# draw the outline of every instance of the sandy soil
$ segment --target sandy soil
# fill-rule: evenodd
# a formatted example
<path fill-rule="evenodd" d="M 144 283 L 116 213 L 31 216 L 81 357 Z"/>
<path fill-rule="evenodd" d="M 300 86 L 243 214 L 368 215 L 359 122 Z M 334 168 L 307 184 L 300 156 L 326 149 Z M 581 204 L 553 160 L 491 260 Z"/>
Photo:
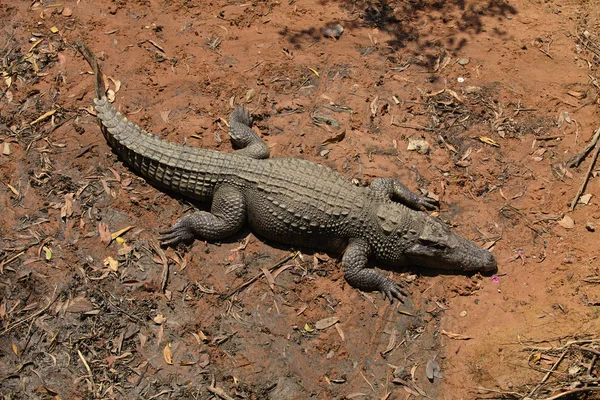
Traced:
<path fill-rule="evenodd" d="M 599 398 L 600 280 L 599 270 L 600 188 L 590 153 L 578 167 L 568 163 L 590 143 L 599 124 L 600 5 L 594 1 L 300 1 L 69 1 L 62 3 L 0 0 L 0 211 L 0 391 L 4 399 L 174 398 L 183 399 L 366 399 Z M 97 53 L 120 110 L 144 128 L 168 140 L 231 152 L 224 123 L 234 104 L 246 102 L 273 157 L 299 157 L 318 162 L 363 185 L 378 177 L 396 177 L 413 189 L 437 193 L 442 204 L 438 214 L 458 232 L 493 251 L 500 265 L 495 277 L 413 269 L 387 272 L 395 279 L 410 281 L 410 300 L 391 305 L 376 293 L 362 293 L 345 283 L 337 254 L 321 254 L 265 242 L 246 230 L 221 244 L 198 241 L 186 248 L 160 249 L 157 233 L 199 205 L 149 186 L 119 161 L 102 137 L 90 108 L 93 84 L 88 67 L 71 43 L 81 38 Z M 590 167 L 591 175 L 580 202 L 570 209 Z M 338 23 L 345 29 L 337 40 L 322 34 Z M 427 152 L 408 151 L 409 142 L 427 141 Z M 434 358 L 444 378 L 429 379 Z"/>

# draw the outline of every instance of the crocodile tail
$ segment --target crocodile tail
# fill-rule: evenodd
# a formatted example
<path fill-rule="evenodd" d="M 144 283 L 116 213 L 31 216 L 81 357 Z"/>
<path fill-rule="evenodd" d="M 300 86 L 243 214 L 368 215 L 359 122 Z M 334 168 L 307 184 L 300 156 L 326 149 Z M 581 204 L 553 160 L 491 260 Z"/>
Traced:
<path fill-rule="evenodd" d="M 95 94 L 97 99 L 100 99 L 105 96 L 106 90 L 103 78 L 98 64 L 97 59 L 92 51 L 88 48 L 86 44 L 79 40 L 75 41 L 75 45 L 77 49 L 83 56 L 86 60 L 92 69 L 95 79 Z"/>
<path fill-rule="evenodd" d="M 158 137 L 149 133 L 130 121 L 118 111 L 108 100 L 106 96 L 106 87 L 96 58 L 93 52 L 82 42 L 78 40 L 75 43 L 76 48 L 83 56 L 93 70 L 95 81 L 95 93 L 94 106 L 101 130 L 106 139 L 114 150 L 136 169 L 140 169 L 139 164 L 148 150 L 147 146 L 149 142 L 162 142 Z M 165 147 L 169 145 L 161 143 L 159 146 L 155 146 L 155 149 Z"/>

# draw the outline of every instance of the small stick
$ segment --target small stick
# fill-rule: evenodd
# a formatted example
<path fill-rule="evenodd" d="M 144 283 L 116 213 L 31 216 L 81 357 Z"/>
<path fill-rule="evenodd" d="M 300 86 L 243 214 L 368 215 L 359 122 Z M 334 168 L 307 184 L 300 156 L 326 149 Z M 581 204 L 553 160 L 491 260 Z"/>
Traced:
<path fill-rule="evenodd" d="M 547 381 L 551 374 L 555 371 L 558 366 L 562 361 L 568 352 L 570 350 L 568 349 L 564 351 L 560 357 L 552 367 L 546 374 L 539 384 L 529 393 L 529 397 L 533 396 L 534 393 Z"/>
<path fill-rule="evenodd" d="M 239 285 L 224 296 L 223 295 L 223 299 L 227 299 L 251 284 L 260 278 L 265 273 L 261 272 L 249 280 Z M 295 258 L 299 253 L 299 252 L 289 254 L 285 257 L 272 266 L 268 268 L 268 271 L 271 272 L 279 267 L 291 259 Z"/>
<path fill-rule="evenodd" d="M 554 396 L 539 400 L 555 400 L 564 397 L 570 396 L 571 394 L 587 392 L 588 390 L 589 392 L 596 391 L 600 391 L 600 387 L 588 387 L 586 388 L 579 388 L 566 391 Z"/>
<path fill-rule="evenodd" d="M 579 199 L 583 193 L 586 187 L 597 159 L 600 152 L 600 146 L 595 142 L 596 147 L 590 164 L 585 177 L 578 192 L 576 196 L 573 200 L 570 208 L 572 212 L 574 210 Z M 600 128 L 596 132 L 600 137 Z"/>
<path fill-rule="evenodd" d="M 57 289 L 57 287 L 55 287 L 53 294 L 50 300 L 47 305 L 38 311 L 31 315 L 23 318 L 10 325 L 1 332 L 0 333 L 0 337 L 3 336 L 17 326 L 31 319 L 33 319 L 45 312 L 56 300 L 58 296 L 55 296 Z"/>
<path fill-rule="evenodd" d="M 595 132 L 593 137 L 589 144 L 586 146 L 582 152 L 576 155 L 567 161 L 567 165 L 569 168 L 578 167 L 584 159 L 595 146 L 600 138 L 600 127 Z"/>

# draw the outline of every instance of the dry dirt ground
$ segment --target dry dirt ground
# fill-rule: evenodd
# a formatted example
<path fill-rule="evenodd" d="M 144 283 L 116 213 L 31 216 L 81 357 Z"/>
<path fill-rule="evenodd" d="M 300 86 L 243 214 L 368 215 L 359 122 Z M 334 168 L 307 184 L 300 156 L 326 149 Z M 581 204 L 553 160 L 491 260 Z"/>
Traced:
<path fill-rule="evenodd" d="M 598 267 L 600 224 L 600 183 L 594 164 L 594 132 L 599 126 L 600 5 L 594 1 L 440 1 L 284 0 L 280 1 L 86 0 L 72 2 L 0 0 L 0 392 L 5 399 L 169 399 L 501 399 L 600 399 L 600 273 Z M 362 293 L 345 284 L 337 254 L 319 254 L 262 241 L 247 230 L 223 243 L 196 242 L 186 248 L 160 249 L 157 233 L 196 207 L 204 207 L 148 185 L 118 160 L 101 135 L 90 107 L 93 83 L 88 66 L 72 45 L 81 38 L 96 52 L 121 111 L 144 128 L 174 142 L 231 152 L 224 123 L 234 104 L 247 103 L 255 118 L 255 128 L 269 145 L 273 157 L 299 157 L 325 164 L 360 185 L 379 177 L 396 177 L 415 190 L 425 190 L 440 197 L 439 216 L 458 232 L 493 251 L 499 262 L 496 276 L 413 269 L 385 272 L 410 285 L 409 301 L 390 305 L 377 293 Z M 345 29 L 338 39 L 323 36 L 325 30 L 339 24 Z M 589 171 L 591 176 L 574 211 L 570 207 Z M 571 160 L 590 143 L 591 151 L 577 167 Z M 421 151 L 408 151 L 419 140 Z"/>

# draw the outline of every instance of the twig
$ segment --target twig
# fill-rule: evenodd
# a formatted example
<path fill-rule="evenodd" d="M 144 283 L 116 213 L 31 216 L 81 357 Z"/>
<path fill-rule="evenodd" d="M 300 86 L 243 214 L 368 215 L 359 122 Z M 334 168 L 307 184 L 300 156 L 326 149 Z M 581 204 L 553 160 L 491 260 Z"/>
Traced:
<path fill-rule="evenodd" d="M 571 395 L 571 394 L 587 392 L 588 391 L 592 392 L 593 391 L 600 391 L 600 387 L 590 387 L 586 388 L 579 388 L 566 391 L 554 396 L 539 400 L 554 400 Z"/>
<path fill-rule="evenodd" d="M 401 123 L 394 122 L 392 125 L 405 128 L 417 130 L 421 130 L 430 132 L 434 132 L 436 130 L 434 129 L 422 126 L 409 124 Z"/>
<path fill-rule="evenodd" d="M 215 379 L 213 374 L 211 385 L 207 386 L 207 390 L 220 398 L 224 400 L 235 400 L 227 394 L 222 388 L 215 386 Z"/>
<path fill-rule="evenodd" d="M 600 146 L 596 142 L 596 147 L 590 164 L 586 174 L 578 192 L 576 196 L 573 200 L 570 208 L 572 212 L 574 210 L 579 199 L 583 193 L 586 187 L 597 159 L 600 152 Z M 600 136 L 600 127 L 596 132 L 598 135 L 595 134 L 595 136 Z"/>
<path fill-rule="evenodd" d="M 91 382 L 92 388 L 96 388 L 95 387 L 93 376 L 91 369 L 88 364 L 85 358 L 79 349 L 77 349 L 77 352 L 80 359 L 84 365 L 84 366 L 87 371 Z"/>
<path fill-rule="evenodd" d="M 10 331 L 21 324 L 40 315 L 46 311 L 54 302 L 57 298 L 57 296 L 55 296 L 57 290 L 57 286 L 56 285 L 52 296 L 51 299 L 46 306 L 41 309 L 35 313 L 27 317 L 22 318 L 21 320 L 17 321 L 6 328 L 0 333 L 0 337 L 3 336 Z"/>
<path fill-rule="evenodd" d="M 227 299 L 245 288 L 260 278 L 265 273 L 261 272 L 249 280 L 239 285 L 233 289 L 228 293 L 222 297 L 223 300 Z M 288 261 L 295 258 L 300 252 L 294 252 L 296 253 L 291 253 L 277 262 L 277 263 L 267 269 L 271 272 L 279 267 Z"/>
<path fill-rule="evenodd" d="M 551 374 L 555 371 L 558 366 L 562 361 L 570 349 L 566 349 L 562 354 L 558 360 L 554 363 L 552 367 L 546 374 L 539 384 L 529 393 L 529 397 L 533 396 L 534 393 L 547 381 Z"/>
<path fill-rule="evenodd" d="M 595 146 L 600 138 L 600 127 L 595 132 L 593 137 L 589 144 L 586 146 L 582 152 L 576 155 L 567 161 L 567 167 L 571 168 L 578 167 L 585 158 Z"/>
<path fill-rule="evenodd" d="M 548 141 L 557 139 L 561 139 L 565 137 L 564 135 L 556 135 L 554 136 L 535 136 L 535 139 L 541 141 Z"/>
<path fill-rule="evenodd" d="M 591 353 L 595 355 L 596 356 L 600 356 L 600 351 L 587 347 L 575 345 L 574 345 L 570 347 L 582 351 L 586 351 Z"/>

